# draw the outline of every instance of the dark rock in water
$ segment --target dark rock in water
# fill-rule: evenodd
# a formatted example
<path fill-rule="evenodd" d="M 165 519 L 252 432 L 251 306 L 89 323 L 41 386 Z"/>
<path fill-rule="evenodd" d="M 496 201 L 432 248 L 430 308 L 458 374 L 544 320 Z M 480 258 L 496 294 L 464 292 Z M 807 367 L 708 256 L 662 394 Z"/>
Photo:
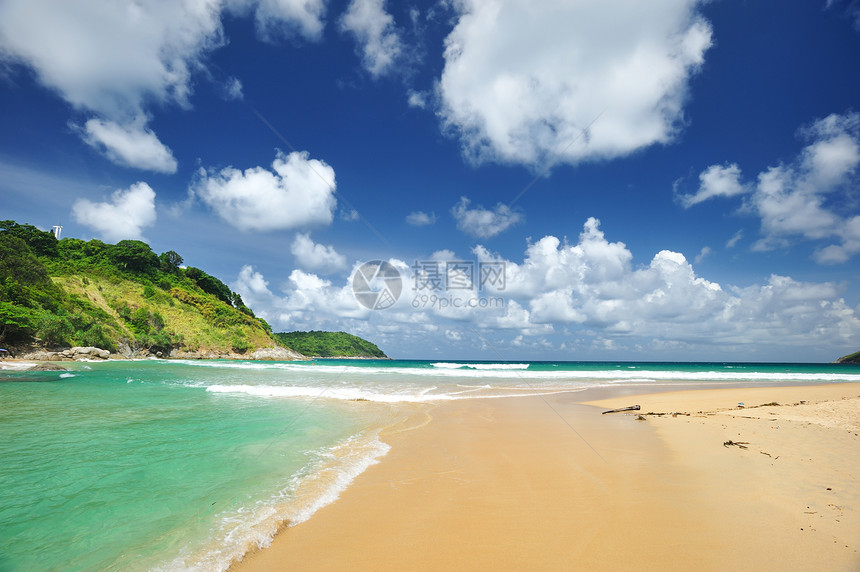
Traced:
<path fill-rule="evenodd" d="M 26 375 L 31 372 L 53 371 L 68 371 L 68 369 L 54 363 L 42 363 L 33 365 L 25 364 L 21 364 L 30 367 L 25 367 L 13 369 L 0 370 L 0 382 L 50 382 L 59 380 L 57 376 L 40 376 Z"/>
<path fill-rule="evenodd" d="M 68 371 L 68 369 L 59 365 L 52 363 L 42 363 L 34 366 L 28 369 L 27 371 Z"/>

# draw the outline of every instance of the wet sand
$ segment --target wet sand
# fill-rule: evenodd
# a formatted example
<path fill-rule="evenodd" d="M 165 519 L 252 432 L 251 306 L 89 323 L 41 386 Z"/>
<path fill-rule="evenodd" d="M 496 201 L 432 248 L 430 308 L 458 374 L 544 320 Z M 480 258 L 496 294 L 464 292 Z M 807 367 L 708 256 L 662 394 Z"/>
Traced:
<path fill-rule="evenodd" d="M 594 393 L 567 393 L 544 397 L 463 400 L 430 407 L 380 437 L 393 448 L 378 464 L 369 468 L 338 499 L 298 526 L 285 528 L 269 547 L 247 555 L 235 570 L 571 570 L 614 570 L 626 565 L 648 570 L 860 569 L 860 383 L 781 388 L 709 389 L 637 396 L 626 395 L 584 404 Z M 640 404 L 640 412 L 601 415 L 602 410 Z"/>

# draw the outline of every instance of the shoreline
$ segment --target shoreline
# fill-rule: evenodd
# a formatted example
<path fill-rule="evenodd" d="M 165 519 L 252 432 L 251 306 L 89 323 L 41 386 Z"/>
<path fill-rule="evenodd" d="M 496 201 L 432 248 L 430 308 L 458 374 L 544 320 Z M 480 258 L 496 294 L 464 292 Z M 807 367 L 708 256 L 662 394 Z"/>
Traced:
<path fill-rule="evenodd" d="M 330 360 L 370 360 L 393 361 L 393 358 L 384 358 L 349 356 L 320 358 L 310 357 L 286 359 L 243 357 L 236 355 L 227 356 L 199 357 L 168 356 L 162 357 L 153 356 L 147 357 L 128 357 L 120 355 L 112 355 L 106 358 L 100 357 L 49 359 L 44 359 L 37 357 L 27 357 L 23 358 L 13 357 L 0 358 L 0 371 L 65 370 L 60 364 L 86 362 L 97 362 L 151 360 L 180 361 L 251 361 L 268 362 L 273 361 L 310 362 Z"/>
<path fill-rule="evenodd" d="M 537 397 L 463 400 L 431 405 L 405 428 L 383 430 L 381 438 L 392 450 L 362 474 L 333 502 L 300 525 L 283 529 L 268 547 L 251 552 L 230 567 L 236 571 L 345 568 L 370 570 L 447 569 L 566 569 L 572 566 L 603 571 L 629 565 L 647 569 L 690 568 L 705 570 L 772 568 L 850 570 L 860 566 L 860 402 L 860 383 L 840 383 L 807 386 L 700 389 L 639 394 L 598 390 Z M 640 403 L 640 413 L 601 415 L 603 410 Z M 778 406 L 752 407 L 768 403 L 786 403 Z"/>

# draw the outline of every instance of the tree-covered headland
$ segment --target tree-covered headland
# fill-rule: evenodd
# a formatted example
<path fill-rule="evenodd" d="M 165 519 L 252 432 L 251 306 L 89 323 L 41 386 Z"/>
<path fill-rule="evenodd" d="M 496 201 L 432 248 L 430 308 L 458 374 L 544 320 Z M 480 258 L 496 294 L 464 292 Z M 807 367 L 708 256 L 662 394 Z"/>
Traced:
<path fill-rule="evenodd" d="M 183 257 L 173 250 L 157 254 L 144 241 L 122 240 L 115 244 L 72 238 L 57 240 L 54 234 L 31 225 L 0 220 L 0 347 L 57 349 L 76 346 L 95 347 L 126 355 L 190 355 L 207 356 L 244 355 L 254 350 L 280 345 L 310 356 L 345 357 L 386 357 L 379 348 L 363 339 L 341 332 L 300 332 L 277 334 L 243 302 L 241 296 L 220 280 L 198 268 L 183 266 Z"/>
<path fill-rule="evenodd" d="M 182 267 L 183 258 L 173 250 L 157 255 L 146 243 L 136 240 L 124 240 L 112 245 L 96 240 L 85 241 L 73 238 L 56 239 L 54 235 L 30 225 L 0 220 L 0 343 L 7 345 L 41 344 L 46 347 L 91 346 L 126 353 L 168 353 L 174 349 L 242 353 L 254 348 L 274 346 L 269 325 L 246 306 L 239 295 L 218 279 L 195 267 Z"/>

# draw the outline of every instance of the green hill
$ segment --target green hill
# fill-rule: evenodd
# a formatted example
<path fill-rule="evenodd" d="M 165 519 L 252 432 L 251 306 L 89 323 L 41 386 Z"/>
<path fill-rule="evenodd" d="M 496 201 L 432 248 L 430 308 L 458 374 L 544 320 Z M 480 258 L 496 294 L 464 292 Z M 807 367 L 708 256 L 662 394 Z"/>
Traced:
<path fill-rule="evenodd" d="M 305 357 L 282 349 L 289 348 L 306 355 L 333 357 L 387 357 L 376 345 L 343 332 L 297 332 L 273 335 L 270 326 L 245 305 L 240 296 L 218 279 L 197 268 L 182 266 L 183 258 L 173 250 L 156 255 L 146 243 L 135 240 L 123 240 L 114 245 L 97 240 L 85 241 L 73 238 L 56 239 L 54 235 L 30 225 L 0 220 L 0 344 L 21 353 L 42 349 L 53 351 L 74 346 L 95 347 L 126 356 L 223 357 L 251 357 L 251 351 L 275 348 L 255 355 L 263 359 L 292 359 Z"/>
<path fill-rule="evenodd" d="M 836 363 L 853 364 L 860 364 L 860 351 L 844 356 L 836 360 Z"/>
<path fill-rule="evenodd" d="M 205 356 L 245 353 L 254 349 L 276 346 L 268 324 L 255 316 L 238 295 L 218 279 L 197 268 L 182 268 L 182 257 L 172 250 L 157 256 L 146 243 L 125 239 L 113 245 L 96 240 L 84 241 L 70 237 L 57 241 L 52 233 L 12 221 L 0 221 L 0 343 L 13 348 L 93 346 L 128 355 L 195 353 Z"/>
<path fill-rule="evenodd" d="M 308 331 L 304 332 L 274 333 L 274 337 L 280 344 L 293 349 L 306 356 L 319 357 L 345 357 L 388 358 L 375 344 L 356 336 L 343 332 Z"/>

